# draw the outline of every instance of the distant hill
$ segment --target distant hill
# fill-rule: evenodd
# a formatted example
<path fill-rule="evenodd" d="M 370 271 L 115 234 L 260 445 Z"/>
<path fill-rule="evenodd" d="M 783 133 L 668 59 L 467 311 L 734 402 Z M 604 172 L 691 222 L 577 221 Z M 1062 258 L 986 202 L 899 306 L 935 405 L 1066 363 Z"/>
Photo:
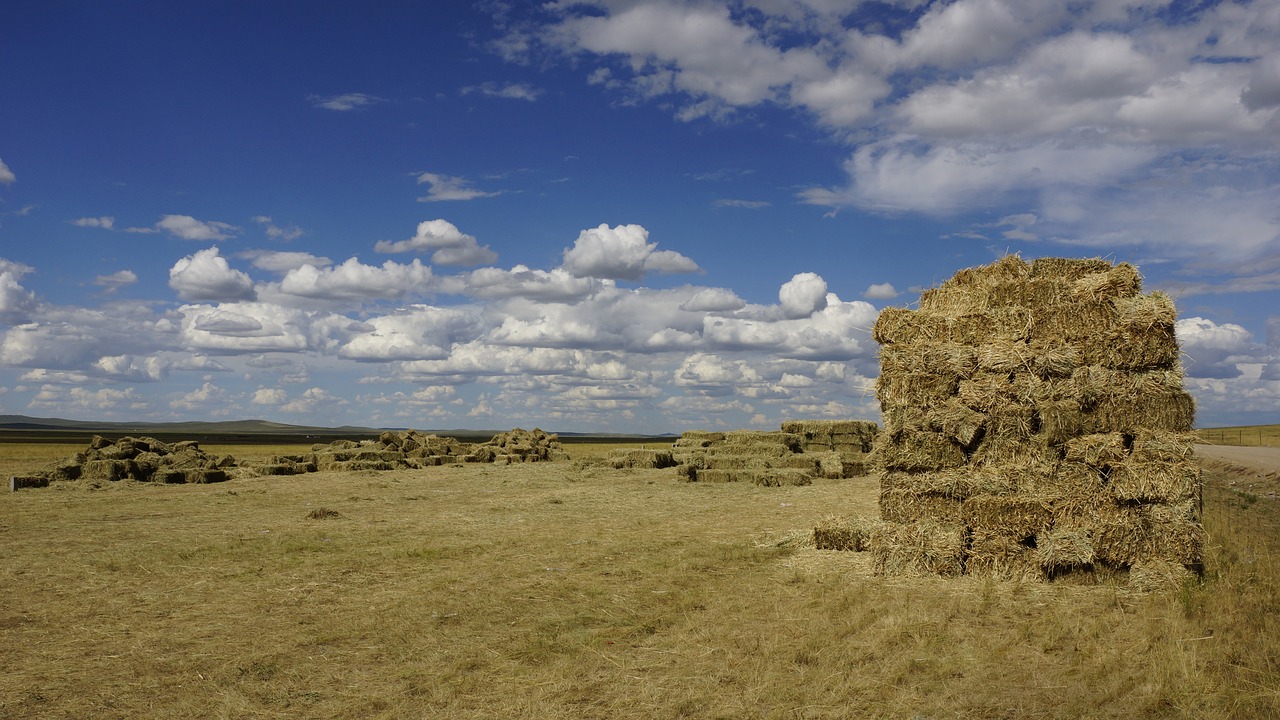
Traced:
<path fill-rule="evenodd" d="M 277 439 L 293 441 L 310 438 L 325 439 L 346 438 L 353 439 L 376 436 L 385 430 L 401 431 L 407 428 L 376 428 L 353 426 L 328 427 L 293 425 L 257 419 L 228 421 L 142 422 L 87 421 L 56 418 L 42 418 L 20 415 L 0 415 L 0 440 L 20 441 L 87 436 L 93 434 L 116 435 L 142 435 L 166 438 L 182 437 L 226 441 L 254 438 L 264 442 Z M 604 433 L 570 433 L 558 433 L 566 441 L 620 442 L 630 440 L 667 439 L 675 436 Z M 483 442 L 505 430 L 441 429 L 422 429 L 425 433 L 458 438 L 469 441 Z"/>
<path fill-rule="evenodd" d="M 0 430 L 60 430 L 150 433 L 235 434 L 253 433 L 258 434 L 360 434 L 379 433 L 382 429 L 348 426 L 333 428 L 293 425 L 262 420 L 163 422 L 123 422 L 70 420 L 59 418 L 41 418 L 19 415 L 0 415 Z"/>

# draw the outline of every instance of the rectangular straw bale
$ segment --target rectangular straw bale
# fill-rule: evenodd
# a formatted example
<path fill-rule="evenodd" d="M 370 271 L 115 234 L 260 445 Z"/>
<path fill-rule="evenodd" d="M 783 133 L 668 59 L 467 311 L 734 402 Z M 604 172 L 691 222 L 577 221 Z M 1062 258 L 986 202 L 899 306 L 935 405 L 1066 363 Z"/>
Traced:
<path fill-rule="evenodd" d="M 977 367 L 977 353 L 974 348 L 952 342 L 931 341 L 904 345 L 884 346 L 880 348 L 881 372 L 892 375 L 925 373 L 954 376 L 958 378 L 970 376 Z"/>
<path fill-rule="evenodd" d="M 1029 347 L 1026 342 L 1007 340 L 995 340 L 977 348 L 977 369 L 989 373 L 1006 374 L 1021 370 L 1030 370 L 1031 353 Z"/>
<path fill-rule="evenodd" d="M 1044 575 L 1038 563 L 1035 549 L 1024 544 L 1024 538 L 986 529 L 972 529 L 965 567 L 965 574 L 980 577 L 988 577 L 999 580 L 1033 580 L 1042 579 Z"/>
<path fill-rule="evenodd" d="M 963 405 L 981 412 L 986 412 L 1001 403 L 1016 396 L 1017 387 L 1007 374 L 980 372 L 959 382 L 954 394 Z"/>
<path fill-rule="evenodd" d="M 704 465 L 707 469 L 730 470 L 758 470 L 773 467 L 782 458 L 762 455 L 735 452 L 724 449 L 724 451 L 709 453 L 704 458 Z"/>
<path fill-rule="evenodd" d="M 926 576 L 930 575 L 955 576 L 962 574 L 964 569 L 966 534 L 963 527 L 955 524 L 925 521 L 911 524 L 881 523 L 873 531 L 870 539 L 874 570 L 877 574 L 900 576 Z"/>
<path fill-rule="evenodd" d="M 1085 276 L 1109 271 L 1113 266 L 1111 262 L 1100 258 L 1066 258 L 1046 257 L 1033 260 L 1030 267 L 1030 277 L 1057 279 L 1064 282 L 1073 282 Z"/>
<path fill-rule="evenodd" d="M 1104 299 L 1060 304 L 1038 310 L 1031 318 L 1029 332 L 1031 339 L 1066 342 L 1078 342 L 1092 336 L 1097 333 L 1116 327 L 1119 321 L 1116 308 L 1112 302 Z"/>
<path fill-rule="evenodd" d="M 1046 571 L 1049 576 L 1093 565 L 1096 556 L 1090 532 L 1086 528 L 1066 526 L 1053 528 L 1038 535 L 1035 552 L 1037 562 Z"/>
<path fill-rule="evenodd" d="M 1117 297 L 1112 299 L 1119 321 L 1126 326 L 1138 328 L 1145 328 L 1158 325 L 1174 325 L 1177 319 L 1177 312 L 1173 300 L 1162 291 L 1131 297 Z"/>
<path fill-rule="evenodd" d="M 1201 467 L 1193 462 L 1144 462 L 1131 460 L 1110 468 L 1109 492 L 1118 500 L 1129 502 L 1173 504 L 1198 499 L 1201 493 Z"/>
<path fill-rule="evenodd" d="M 989 291 L 989 302 L 992 307 L 1009 306 L 1019 306 L 1037 309 L 1072 300 L 1072 286 L 1057 279 L 1043 278 L 1027 279 L 1029 280 L 995 284 Z"/>
<path fill-rule="evenodd" d="M 758 471 L 753 481 L 757 485 L 769 487 L 798 486 L 812 485 L 814 474 L 813 470 L 805 470 L 793 468 L 770 468 Z"/>
<path fill-rule="evenodd" d="M 1046 441 L 1053 444 L 1062 444 L 1080 435 L 1083 429 L 1084 420 L 1080 402 L 1074 399 L 1064 399 L 1060 400 L 1042 400 L 1035 404 L 1035 422 Z"/>
<path fill-rule="evenodd" d="M 963 500 L 979 494 L 1009 494 L 1017 488 L 1014 479 L 1007 473 L 995 468 L 957 468 L 955 469 L 920 473 L 886 472 L 881 476 L 880 491 L 895 490 L 922 495 L 935 495 L 957 500 Z"/>
<path fill-rule="evenodd" d="M 795 451 L 799 450 L 801 439 L 797 434 L 775 431 L 734 430 L 725 433 L 724 444 L 751 444 L 758 443 L 784 446 Z"/>
<path fill-rule="evenodd" d="M 884 433 L 875 450 L 877 460 L 886 470 L 924 471 L 963 466 L 966 460 L 964 451 L 953 441 L 939 433 L 927 432 L 895 434 Z"/>
<path fill-rule="evenodd" d="M 1207 537 L 1194 502 L 1185 502 L 1171 505 L 1153 505 L 1147 509 L 1150 526 L 1151 544 L 1149 554 L 1145 559 L 1163 560 L 1193 567 L 1202 566 L 1204 547 Z"/>
<path fill-rule="evenodd" d="M 1196 438 L 1194 434 L 1189 432 L 1173 432 L 1139 428 L 1134 435 L 1131 457 L 1137 462 L 1176 462 L 1193 461 L 1195 457 L 1194 448 Z"/>
<path fill-rule="evenodd" d="M 882 345 L 909 344 L 928 341 L 945 340 L 948 336 L 948 324 L 946 316 L 924 311 L 913 311 L 906 308 L 888 307 L 881 311 L 872 329 L 873 338 Z"/>
<path fill-rule="evenodd" d="M 991 339 L 998 340 L 1025 341 L 1032 337 L 1033 313 L 1030 308 L 1018 306 L 991 308 L 986 314 L 990 327 Z M 958 339 L 953 336 L 953 340 Z"/>
<path fill-rule="evenodd" d="M 918 304 L 920 310 L 938 315 L 951 316 L 972 312 L 981 312 L 986 310 L 988 297 L 985 292 L 977 291 L 972 287 L 947 283 L 943 285 L 927 289 L 921 293 Z"/>
<path fill-rule="evenodd" d="M 1096 557 L 1100 560 L 1119 565 L 1131 565 L 1137 560 L 1151 557 L 1150 523 L 1144 521 L 1143 513 L 1136 507 L 1106 505 L 1097 509 L 1091 517 L 1084 519 L 1084 526 L 1091 531 Z"/>
<path fill-rule="evenodd" d="M 929 521 L 938 522 L 961 522 L 962 501 L 940 495 L 919 493 L 903 490 L 882 490 L 879 497 L 880 516 L 883 520 L 900 523 L 917 523 Z"/>
<path fill-rule="evenodd" d="M 704 448 L 723 441 L 725 437 L 724 432 L 716 432 L 696 430 L 694 431 L 687 431 L 680 436 L 675 442 L 675 446 L 681 448 Z"/>
<path fill-rule="evenodd" d="M 1045 340 L 1041 339 L 1030 342 L 1030 368 L 1038 375 L 1042 377 L 1070 377 L 1075 370 L 1083 364 L 1082 354 L 1076 345 L 1053 340 Z"/>
<path fill-rule="evenodd" d="M 985 438 L 997 438 L 1019 440 L 1028 440 L 1034 433 L 1035 406 L 1011 401 L 1007 401 L 996 404 L 986 412 L 986 431 Z"/>
<path fill-rule="evenodd" d="M 1110 369 L 1133 370 L 1159 369 L 1176 366 L 1179 360 L 1179 349 L 1173 325 L 1162 324 L 1144 328 L 1122 327 L 1105 330 L 1079 340 L 1082 364 L 1099 365 Z"/>
<path fill-rule="evenodd" d="M 1128 578 L 1130 587 L 1137 590 L 1147 592 L 1177 588 L 1187 581 L 1196 578 L 1196 572 L 1179 563 L 1151 559 L 1135 561 L 1128 574 Z"/>
<path fill-rule="evenodd" d="M 1051 508 L 1047 503 L 1035 497 L 985 495 L 972 497 L 963 502 L 962 518 L 970 528 L 994 531 L 1022 537 L 1033 537 L 1042 532 L 1048 527 L 1052 519 Z"/>
<path fill-rule="evenodd" d="M 742 482 L 749 483 L 755 483 L 758 475 L 761 471 L 753 469 L 709 469 L 697 470 L 696 477 L 699 482 L 718 483 Z"/>
<path fill-rule="evenodd" d="M 847 468 L 844 457 L 840 453 L 833 451 L 809 453 L 805 454 L 813 457 L 815 470 L 819 477 L 826 479 L 840 479 L 852 476 L 846 474 Z"/>
<path fill-rule="evenodd" d="M 673 467 L 677 464 L 670 450 L 644 449 L 615 449 L 610 451 L 608 457 L 614 468 L 664 468 Z"/>
<path fill-rule="evenodd" d="M 990 489 L 985 493 L 992 495 L 1011 495 L 1015 494 L 1028 497 L 1050 497 L 1056 494 L 1055 478 L 1056 464 L 1047 462 L 1022 462 L 1014 464 L 982 466 L 980 472 L 996 474 L 1001 478 L 1001 484 L 989 483 Z"/>
<path fill-rule="evenodd" d="M 814 528 L 814 544 L 817 549 L 861 552 L 869 549 L 872 530 L 878 522 L 861 518 L 852 518 L 837 516 L 829 516 L 819 521 Z"/>
<path fill-rule="evenodd" d="M 1057 447 L 1049 443 L 1040 435 L 1025 439 L 989 434 L 981 441 L 970 457 L 970 466 L 992 466 L 1001 467 L 1013 465 L 1052 465 L 1060 459 Z"/>
<path fill-rule="evenodd" d="M 1129 455 L 1129 440 L 1122 432 L 1107 432 L 1079 436 L 1066 441 L 1064 459 L 1071 462 L 1086 464 L 1096 468 L 1118 464 L 1125 461 Z"/>
<path fill-rule="evenodd" d="M 1093 413 L 1098 423 L 1104 427 L 1132 434 L 1142 429 L 1176 432 L 1190 432 L 1194 421 L 1195 407 L 1193 398 L 1183 390 L 1158 393 L 1125 396 L 1113 395 L 1100 400 Z"/>
<path fill-rule="evenodd" d="M 1142 278 L 1137 269 L 1129 263 L 1122 262 L 1107 271 L 1086 275 L 1073 282 L 1072 291 L 1078 300 L 1091 300 L 1134 297 L 1141 292 Z"/>
<path fill-rule="evenodd" d="M 954 397 L 928 411 L 925 418 L 928 429 L 942 434 L 954 440 L 964 447 L 971 447 L 982 435 L 986 427 L 987 418 L 985 414 L 969 408 Z"/>
<path fill-rule="evenodd" d="M 1103 494 L 1105 477 L 1103 471 L 1096 466 L 1082 462 L 1064 460 L 1053 468 L 1051 483 L 1045 491 L 1061 496 L 1077 494 L 1098 495 Z"/>
<path fill-rule="evenodd" d="M 891 434 L 911 433 L 929 429 L 928 415 L 929 416 L 928 406 L 913 404 L 894 404 L 882 406 L 882 416 L 885 425 L 884 434 Z"/>
<path fill-rule="evenodd" d="M 941 403 L 956 394 L 960 381 L 953 376 L 930 374 L 904 374 L 892 375 L 882 373 L 877 379 L 875 385 L 876 396 L 882 407 L 905 406 L 922 406 L 926 407 Z"/>

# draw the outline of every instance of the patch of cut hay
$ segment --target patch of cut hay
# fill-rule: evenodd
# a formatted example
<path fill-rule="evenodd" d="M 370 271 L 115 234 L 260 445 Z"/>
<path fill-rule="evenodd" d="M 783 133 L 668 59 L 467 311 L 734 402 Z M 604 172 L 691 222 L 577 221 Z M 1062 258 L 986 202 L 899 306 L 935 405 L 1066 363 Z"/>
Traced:
<path fill-rule="evenodd" d="M 330 509 L 322 507 L 318 507 L 311 510 L 307 513 L 306 517 L 313 520 L 336 519 L 344 517 L 340 512 Z"/>
<path fill-rule="evenodd" d="M 1057 445 L 1063 444 L 1080 435 L 1084 427 L 1084 418 L 1080 402 L 1074 399 L 1063 399 L 1059 400 L 1042 400 L 1035 404 L 1035 418 L 1040 432 L 1048 442 Z"/>

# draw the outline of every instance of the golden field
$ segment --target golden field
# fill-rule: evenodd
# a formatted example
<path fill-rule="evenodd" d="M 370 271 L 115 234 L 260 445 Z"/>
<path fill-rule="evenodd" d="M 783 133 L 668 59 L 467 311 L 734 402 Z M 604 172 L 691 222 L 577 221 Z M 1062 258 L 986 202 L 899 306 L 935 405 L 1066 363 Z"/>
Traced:
<path fill-rule="evenodd" d="M 1280 515 L 1273 501 L 1237 489 L 1238 471 L 1216 464 L 1206 472 L 1205 523 L 1209 536 L 1204 579 L 1160 592 L 1139 593 L 1122 584 L 1077 585 L 959 579 L 905 579 L 872 575 L 867 554 L 817 551 L 806 541 L 816 523 L 830 515 L 877 516 L 877 478 L 821 480 L 803 488 L 681 482 L 668 470 L 609 470 L 563 462 L 504 466 L 472 464 L 418 470 L 243 478 L 212 485 L 152 485 L 122 481 L 98 490 L 76 483 L 0 495 L 0 717 L 27 718 L 832 718 L 865 717 L 940 718 L 1254 718 L 1280 715 Z M 0 469 L 7 477 L 71 453 L 77 446 L 4 445 Z M 210 445 L 209 450 L 251 460 L 296 448 Z M 605 454 L 611 445 L 565 445 L 575 455 Z"/>

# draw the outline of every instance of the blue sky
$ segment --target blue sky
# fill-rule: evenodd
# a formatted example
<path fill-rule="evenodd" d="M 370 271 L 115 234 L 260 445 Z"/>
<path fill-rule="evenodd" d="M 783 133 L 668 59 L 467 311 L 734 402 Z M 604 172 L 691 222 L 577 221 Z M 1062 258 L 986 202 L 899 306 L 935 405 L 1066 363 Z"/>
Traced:
<path fill-rule="evenodd" d="M 141 421 L 260 418 L 300 424 L 634 432 L 777 426 L 784 418 L 876 418 L 877 347 L 867 332 L 883 306 L 912 304 L 921 290 L 1002 255 L 1103 257 L 1139 265 L 1149 290 L 1168 291 L 1178 303 L 1187 380 L 1204 426 L 1280 421 L 1280 7 L 1273 3 L 1086 2 L 754 0 L 736 2 L 354 3 L 52 2 L 9 7 L 0 40 L 0 413 Z"/>

